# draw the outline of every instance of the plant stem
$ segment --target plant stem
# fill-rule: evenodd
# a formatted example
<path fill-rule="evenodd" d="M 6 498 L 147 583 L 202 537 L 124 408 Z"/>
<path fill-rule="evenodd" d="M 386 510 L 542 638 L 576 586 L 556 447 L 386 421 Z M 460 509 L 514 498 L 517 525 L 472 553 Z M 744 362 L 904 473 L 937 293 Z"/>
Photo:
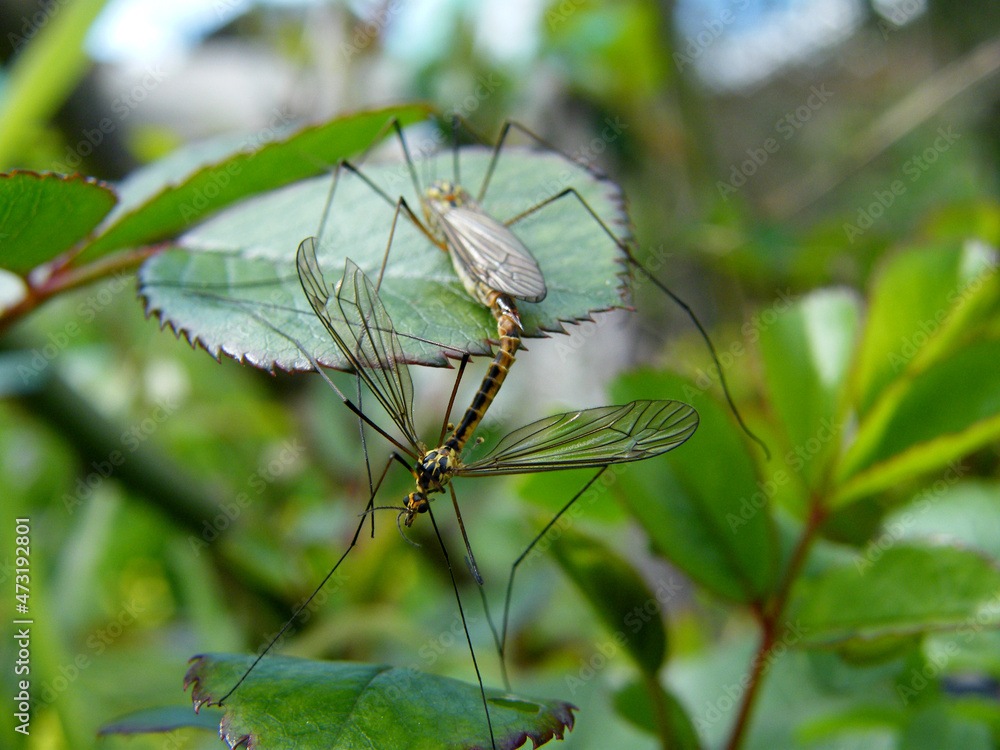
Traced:
<path fill-rule="evenodd" d="M 785 632 L 785 624 L 779 620 L 788 600 L 791 589 L 805 562 L 808 552 L 816 538 L 817 532 L 827 513 L 820 497 L 813 495 L 810 513 L 775 595 L 771 601 L 772 606 L 759 608 L 758 613 L 763 631 L 761 641 L 753 660 L 749 684 L 743 698 L 731 736 L 726 746 L 727 750 L 738 750 L 749 726 L 749 718 L 765 673 L 771 651 Z"/>
<path fill-rule="evenodd" d="M 643 671 L 642 678 L 645 683 L 650 698 L 653 716 L 658 733 L 662 750 L 669 750 L 672 745 L 671 736 L 671 729 L 668 714 L 668 708 L 664 699 L 664 693 L 655 675 L 650 675 Z"/>
<path fill-rule="evenodd" d="M 130 250 L 105 257 L 81 267 L 71 267 L 64 270 L 60 268 L 55 269 L 51 275 L 36 285 L 29 284 L 25 297 L 14 305 L 0 312 L 0 334 L 9 325 L 53 296 L 118 273 L 132 270 L 148 257 L 158 251 L 159 247 L 153 246 L 135 250 Z"/>

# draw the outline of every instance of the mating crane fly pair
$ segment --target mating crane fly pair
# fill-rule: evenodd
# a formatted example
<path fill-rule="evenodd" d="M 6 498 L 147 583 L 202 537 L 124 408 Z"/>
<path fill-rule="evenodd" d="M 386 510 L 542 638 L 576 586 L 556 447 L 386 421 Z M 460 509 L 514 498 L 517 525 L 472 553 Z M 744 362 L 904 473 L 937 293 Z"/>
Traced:
<path fill-rule="evenodd" d="M 501 386 L 520 346 L 522 326 L 516 300 L 537 304 L 546 297 L 545 279 L 535 259 L 511 228 L 520 220 L 561 199 L 576 200 L 587 217 L 616 244 L 626 261 L 639 269 L 669 295 L 674 295 L 640 266 L 622 240 L 618 239 L 573 187 L 567 188 L 503 222 L 479 208 L 511 123 L 505 124 L 475 200 L 458 184 L 456 147 L 455 182 L 436 181 L 422 192 L 400 126 L 392 121 L 421 204 L 422 222 L 403 197 L 395 200 L 348 161 L 338 165 L 318 236 L 305 239 L 298 248 L 295 265 L 307 300 L 346 362 L 382 406 L 406 442 L 395 439 L 337 391 L 341 399 L 367 424 L 396 447 L 372 493 L 365 515 L 373 511 L 379 485 L 394 460 L 405 465 L 415 479 L 415 488 L 396 509 L 399 527 L 411 525 L 418 514 L 430 512 L 430 496 L 450 490 L 474 578 L 482 584 L 465 531 L 451 479 L 579 468 L 605 469 L 612 464 L 641 460 L 665 453 L 686 441 L 697 428 L 698 416 L 692 407 L 673 400 L 645 400 L 554 415 L 531 423 L 503 437 L 487 454 L 467 464 L 461 458 L 464 449 Z M 470 406 L 450 435 L 430 450 L 417 437 L 412 418 L 413 387 L 403 348 L 378 291 L 401 213 L 432 242 L 447 253 L 468 294 L 490 310 L 497 323 L 499 348 Z M 346 260 L 344 275 L 333 291 L 326 282 L 317 254 L 342 168 L 352 172 L 395 208 L 382 268 L 376 284 L 352 261 Z M 494 632 L 502 663 L 514 572 L 523 555 L 514 563 L 508 582 L 502 636 Z M 351 542 L 324 582 L 337 568 L 357 541 L 364 522 L 363 516 Z M 581 493 L 581 489 L 530 544 L 529 550 Z M 218 703 L 225 701 L 248 676 L 267 649 Z M 295 342 L 322 375 L 322 370 L 301 344 Z M 488 724 L 489 710 L 480 677 L 480 688 Z M 470 355 L 463 354 L 459 377 Z M 564 156 L 580 169 L 588 168 Z"/>

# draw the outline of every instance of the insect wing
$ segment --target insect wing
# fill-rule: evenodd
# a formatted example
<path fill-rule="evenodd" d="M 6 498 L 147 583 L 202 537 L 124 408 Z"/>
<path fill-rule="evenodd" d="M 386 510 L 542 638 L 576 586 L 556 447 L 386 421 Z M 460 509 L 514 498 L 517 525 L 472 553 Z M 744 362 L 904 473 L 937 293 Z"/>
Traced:
<path fill-rule="evenodd" d="M 417 440 L 410 413 L 413 390 L 411 379 L 398 338 L 387 313 L 372 283 L 360 268 L 349 259 L 345 263 L 345 272 L 336 295 L 332 299 L 316 257 L 316 240 L 310 236 L 300 244 L 297 255 L 297 267 L 302 287 L 313 309 L 343 354 L 410 443 L 416 445 Z"/>
<path fill-rule="evenodd" d="M 698 424 L 698 415 L 694 408 L 684 403 L 668 400 L 642 400 L 619 406 L 608 406 L 551 416 L 525 426 L 507 435 L 484 457 L 464 467 L 457 474 L 467 476 L 521 473 L 576 468 L 597 467 L 649 458 L 669 451 L 685 442 L 694 432 Z"/>
<path fill-rule="evenodd" d="M 541 302 L 547 294 L 544 278 L 535 258 L 509 228 L 476 207 L 466 206 L 449 207 L 437 214 L 438 222 L 446 238 L 451 253 L 465 268 L 470 276 L 491 289 L 528 302 Z"/>

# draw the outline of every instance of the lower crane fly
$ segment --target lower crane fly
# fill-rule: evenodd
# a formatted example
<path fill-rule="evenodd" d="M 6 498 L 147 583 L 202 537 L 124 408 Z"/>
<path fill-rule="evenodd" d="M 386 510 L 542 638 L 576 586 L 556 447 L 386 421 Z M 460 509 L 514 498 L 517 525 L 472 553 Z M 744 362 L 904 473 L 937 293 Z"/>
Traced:
<path fill-rule="evenodd" d="M 696 430 L 699 416 L 692 406 L 672 400 L 645 400 L 554 415 L 531 423 L 506 435 L 482 457 L 465 464 L 460 456 L 481 415 L 478 393 L 458 428 L 438 447 L 430 449 L 417 438 L 412 416 L 413 388 L 408 366 L 404 362 L 398 336 L 371 280 L 351 260 L 346 260 L 344 276 L 332 293 L 316 260 L 316 238 L 306 238 L 299 247 L 295 261 L 306 298 L 346 360 L 387 413 L 407 444 L 393 437 L 337 391 L 339 397 L 370 427 L 396 447 L 382 474 L 383 479 L 393 460 L 403 464 L 415 479 L 416 488 L 396 508 L 399 526 L 410 526 L 417 515 L 427 513 L 438 531 L 430 506 L 431 496 L 449 489 L 461 525 L 456 494 L 450 483 L 453 477 L 481 477 L 578 468 L 605 468 L 613 464 L 635 461 L 661 455 L 683 444 Z M 270 649 L 269 645 L 221 700 L 220 705 L 239 687 Z M 363 517 L 348 547 L 323 582 L 327 581 L 357 542 L 365 521 Z M 272 644 L 322 588 L 322 583 L 293 615 Z M 373 501 L 382 479 L 375 486 L 364 516 L 374 510 Z M 480 688 L 488 722 L 489 712 L 480 676 Z M 474 652 L 472 658 L 478 677 L 479 671 Z M 465 635 L 472 651 L 468 630 Z M 462 606 L 455 586 L 460 612 Z"/>

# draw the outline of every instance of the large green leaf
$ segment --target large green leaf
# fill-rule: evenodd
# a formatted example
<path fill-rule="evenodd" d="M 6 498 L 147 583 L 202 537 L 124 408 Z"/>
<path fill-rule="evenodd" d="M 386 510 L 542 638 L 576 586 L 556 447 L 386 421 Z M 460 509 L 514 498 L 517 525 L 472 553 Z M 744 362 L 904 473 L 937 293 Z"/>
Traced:
<path fill-rule="evenodd" d="M 68 250 L 90 233 L 115 205 L 116 195 L 111 187 L 93 179 L 77 175 L 70 177 L 53 174 L 40 174 L 16 170 L 0 174 L 0 267 L 22 275 Z"/>
<path fill-rule="evenodd" d="M 883 534 L 872 543 L 884 542 L 886 538 L 907 540 L 930 539 L 949 542 L 962 547 L 977 549 L 1000 561 L 1000 487 L 999 483 L 973 479 L 960 481 L 961 476 L 972 467 L 957 465 L 954 470 L 945 472 L 944 476 L 924 488 L 907 504 L 887 515 L 883 522 Z"/>
<path fill-rule="evenodd" d="M 757 476 L 745 442 L 730 414 L 697 388 L 675 375 L 643 372 L 625 376 L 611 392 L 615 400 L 656 397 L 679 397 L 695 406 L 700 416 L 699 429 L 679 454 L 613 469 L 620 483 L 626 503 L 648 532 L 658 552 L 667 557 L 706 588 L 720 596 L 740 602 L 760 601 L 776 584 L 778 551 L 770 510 L 771 497 L 791 479 L 786 469 L 777 469 L 761 481 Z"/>
<path fill-rule="evenodd" d="M 1000 574 L 995 562 L 976 552 L 948 546 L 917 546 L 899 543 L 884 550 L 880 547 L 869 553 L 860 551 L 853 563 L 833 568 L 815 580 L 801 582 L 795 591 L 788 612 L 788 618 L 802 634 L 801 645 L 813 647 L 850 646 L 903 640 L 930 632 L 952 630 L 974 626 L 1000 627 L 1000 609 L 996 605 Z"/>
<path fill-rule="evenodd" d="M 965 347 L 910 380 L 900 381 L 900 398 L 887 398 L 860 423 L 855 441 L 838 470 L 839 488 L 832 503 L 838 505 L 890 487 L 899 482 L 924 472 L 942 468 L 949 463 L 997 439 L 1000 434 L 1000 380 L 997 376 L 997 364 L 1000 360 L 1000 340 L 985 340 Z"/>
<path fill-rule="evenodd" d="M 185 147 L 133 174 L 120 186 L 121 202 L 102 227 L 101 235 L 82 251 L 76 262 L 87 262 L 119 248 L 140 246 L 170 237 L 244 197 L 283 186 L 304 178 L 328 171 L 337 160 L 353 155 L 368 146 L 393 115 L 405 125 L 428 116 L 428 108 L 418 105 L 406 105 L 345 116 L 323 124 L 307 126 L 291 132 L 277 124 L 249 136 L 237 137 L 228 136 Z"/>
<path fill-rule="evenodd" d="M 322 231 L 317 256 L 331 289 L 342 276 L 347 257 L 376 279 L 386 253 L 395 208 L 350 172 L 343 172 L 327 215 L 331 178 L 309 180 L 242 203 L 182 237 L 180 247 L 151 258 L 140 271 L 140 290 L 149 311 L 217 357 L 220 352 L 263 368 L 308 369 L 308 361 L 291 339 L 299 341 L 322 364 L 336 368 L 346 365 L 304 298 L 295 270 L 295 252 L 301 240 Z M 490 312 L 467 295 L 446 254 L 430 241 L 403 215 L 398 222 L 379 293 L 396 328 L 407 360 L 424 364 L 444 364 L 444 354 L 486 353 L 488 339 L 496 339 L 496 324 Z M 584 319 L 592 312 L 621 304 L 620 249 L 573 195 L 568 195 L 517 221 L 512 228 L 537 258 L 549 293 L 540 304 L 518 303 L 526 336 L 563 329 L 563 322 Z M 481 206 L 498 220 L 510 220 L 566 187 L 573 186 L 588 204 L 619 236 L 626 236 L 621 193 L 617 187 L 554 153 L 511 148 L 503 151 Z M 412 207 L 420 204 L 403 163 L 391 162 L 366 166 L 364 172 L 391 196 L 403 195 Z M 478 146 L 460 149 L 461 178 L 474 195 L 489 164 L 490 150 Z M 452 152 L 445 152 L 416 163 L 417 175 L 452 176 Z"/>
<path fill-rule="evenodd" d="M 261 750 L 273 750 L 285 748 L 334 750 L 418 748 L 439 749 L 491 748 L 490 734 L 479 687 L 443 677 L 385 666 L 345 662 L 321 662 L 285 657 L 262 659 L 248 679 L 225 701 L 221 732 L 230 748 L 244 745 Z M 485 691 L 497 750 L 514 750 L 530 738 L 537 747 L 573 727 L 572 705 L 559 701 L 541 702 L 493 690 Z M 196 708 L 217 703 L 245 672 L 253 657 L 219 654 L 197 656 L 185 679 L 185 685 L 194 684 L 192 698 Z"/>
<path fill-rule="evenodd" d="M 862 416 L 873 406 L 882 390 L 906 371 L 919 371 L 947 351 L 948 346 L 968 323 L 996 301 L 1000 288 L 995 251 L 971 242 L 959 248 L 951 247 L 910 248 L 889 258 L 879 271 L 871 293 L 871 301 L 855 372 L 853 388 L 855 405 Z"/>
<path fill-rule="evenodd" d="M 838 401 L 842 398 L 842 386 L 852 357 L 859 316 L 859 305 L 855 295 L 843 290 L 821 290 L 810 295 L 779 315 L 774 324 L 761 331 L 760 346 L 767 371 L 767 382 L 772 400 L 783 423 L 790 443 L 790 452 L 785 454 L 790 471 L 802 475 L 806 486 L 815 489 L 825 457 L 837 450 L 844 432 L 837 416 Z"/>
<path fill-rule="evenodd" d="M 655 594 L 637 572 L 622 558 L 614 553 L 597 539 L 566 529 L 552 542 L 551 551 L 565 572 L 581 591 L 610 632 L 616 649 L 621 647 L 630 655 L 640 669 L 650 676 L 655 676 L 667 656 L 667 635 L 663 623 L 661 611 L 666 602 L 675 592 L 669 589 Z"/>

